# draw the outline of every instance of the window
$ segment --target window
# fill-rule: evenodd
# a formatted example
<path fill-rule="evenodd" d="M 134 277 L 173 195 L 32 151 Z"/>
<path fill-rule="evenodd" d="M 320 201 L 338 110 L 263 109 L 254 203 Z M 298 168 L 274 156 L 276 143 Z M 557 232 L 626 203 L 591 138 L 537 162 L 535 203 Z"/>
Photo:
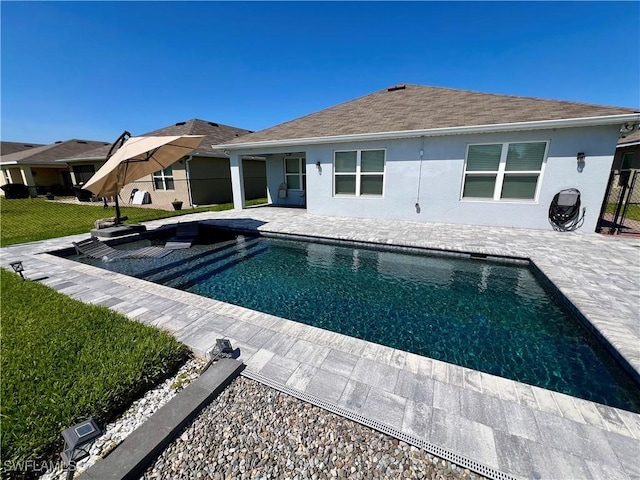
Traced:
<path fill-rule="evenodd" d="M 467 153 L 462 194 L 462 198 L 475 199 L 508 200 L 535 200 L 540 178 L 542 173 L 547 146 L 547 142 L 527 142 L 525 143 L 512 143 L 469 145 Z"/>
<path fill-rule="evenodd" d="M 624 153 L 622 161 L 621 170 L 630 170 L 633 163 L 634 157 L 634 152 L 628 152 Z"/>
<path fill-rule="evenodd" d="M 155 190 L 174 190 L 174 183 L 172 167 L 168 167 L 164 169 L 153 173 L 153 178 L 154 186 Z"/>
<path fill-rule="evenodd" d="M 306 190 L 306 169 L 305 158 L 293 157 L 287 157 L 285 160 L 285 173 L 287 189 L 292 190 Z"/>
<path fill-rule="evenodd" d="M 382 196 L 383 192 L 385 160 L 385 150 L 356 150 L 354 151 L 338 151 L 334 152 L 334 195 L 373 196 Z"/>

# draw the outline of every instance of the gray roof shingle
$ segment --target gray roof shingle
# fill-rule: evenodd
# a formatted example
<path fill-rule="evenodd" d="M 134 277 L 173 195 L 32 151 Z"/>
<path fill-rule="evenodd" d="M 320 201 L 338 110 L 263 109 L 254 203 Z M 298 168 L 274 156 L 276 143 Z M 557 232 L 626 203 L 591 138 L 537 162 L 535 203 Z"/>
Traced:
<path fill-rule="evenodd" d="M 192 119 L 185 122 L 179 122 L 173 125 L 142 134 L 132 136 L 167 136 L 190 135 L 206 135 L 199 147 L 191 153 L 193 155 L 214 155 L 225 156 L 222 150 L 213 149 L 211 145 L 222 143 L 244 135 L 252 131 L 248 130 L 198 119 Z M 101 147 L 65 158 L 69 160 L 94 159 L 105 159 L 111 147 L 111 143 Z"/>
<path fill-rule="evenodd" d="M 618 147 L 622 147 L 629 144 L 635 144 L 639 142 L 640 142 L 640 129 L 636 129 L 635 131 L 620 138 L 618 142 Z"/>
<path fill-rule="evenodd" d="M 14 162 L 26 164 L 33 163 L 50 163 L 54 164 L 57 160 L 64 158 L 94 149 L 98 146 L 110 145 L 106 142 L 86 140 L 74 139 L 41 146 L 40 146 L 0 156 L 0 162 Z"/>
<path fill-rule="evenodd" d="M 231 144 L 372 133 L 405 131 L 452 127 L 490 125 L 510 123 L 592 117 L 634 113 L 638 110 L 573 102 L 494 94 L 445 88 L 414 85 L 404 85 L 382 90 L 239 138 L 226 143 Z"/>
<path fill-rule="evenodd" d="M 32 149 L 32 148 L 44 146 L 46 144 L 41 144 L 17 142 L 0 141 L 0 156 L 6 155 L 21 151 Z"/>

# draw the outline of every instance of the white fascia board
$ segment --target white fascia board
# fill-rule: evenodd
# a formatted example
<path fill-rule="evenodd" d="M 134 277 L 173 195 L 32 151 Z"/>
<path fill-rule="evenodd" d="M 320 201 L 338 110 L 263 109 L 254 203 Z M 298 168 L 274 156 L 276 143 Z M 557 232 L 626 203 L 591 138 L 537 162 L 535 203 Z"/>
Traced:
<path fill-rule="evenodd" d="M 640 145 L 640 139 L 639 141 L 635 141 L 627 143 L 618 143 L 617 147 L 618 149 Z"/>
<path fill-rule="evenodd" d="M 504 132 L 509 131 L 536 130 L 545 129 L 586 127 L 622 124 L 629 122 L 640 122 L 640 113 L 552 120 L 469 126 L 447 127 L 430 129 L 384 132 L 318 137 L 311 137 L 296 139 L 288 139 L 230 144 L 211 145 L 217 149 L 237 150 L 270 147 L 306 145 L 375 140 L 382 140 L 428 136 L 436 136 Z"/>
<path fill-rule="evenodd" d="M 54 168 L 65 168 L 68 166 L 64 164 L 57 164 L 53 162 L 37 161 L 26 162 L 18 161 L 11 161 L 7 162 L 0 162 L 0 166 L 21 166 L 19 167 L 27 166 L 31 167 L 32 166 L 48 166 Z"/>

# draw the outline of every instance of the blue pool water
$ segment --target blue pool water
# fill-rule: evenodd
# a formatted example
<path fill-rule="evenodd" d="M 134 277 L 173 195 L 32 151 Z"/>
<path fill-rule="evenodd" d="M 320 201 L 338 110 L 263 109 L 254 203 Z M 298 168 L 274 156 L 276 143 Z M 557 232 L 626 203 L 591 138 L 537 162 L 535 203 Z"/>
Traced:
<path fill-rule="evenodd" d="M 177 251 L 162 259 L 104 261 L 82 259 L 86 263 L 219 300 L 403 350 L 635 412 L 640 412 L 640 390 L 576 318 L 544 289 L 528 267 L 452 258 L 435 257 L 280 239 L 238 236 L 225 238 L 211 245 L 196 245 L 190 249 Z M 135 248 L 139 243 L 124 248 Z"/>

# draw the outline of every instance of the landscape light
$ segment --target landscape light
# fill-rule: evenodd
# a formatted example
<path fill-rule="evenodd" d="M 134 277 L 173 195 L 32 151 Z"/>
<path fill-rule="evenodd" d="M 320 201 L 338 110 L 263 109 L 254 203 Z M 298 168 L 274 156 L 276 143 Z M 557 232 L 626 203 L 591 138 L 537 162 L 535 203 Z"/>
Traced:
<path fill-rule="evenodd" d="M 67 480 L 72 479 L 75 471 L 75 466 L 77 461 L 82 459 L 89 455 L 88 451 L 82 447 L 92 442 L 103 433 L 92 418 L 73 426 L 63 431 L 62 435 L 65 441 L 65 448 L 61 455 L 63 461 L 67 467 Z"/>
<path fill-rule="evenodd" d="M 24 281 L 25 279 L 23 275 L 24 268 L 22 264 L 22 261 L 16 261 L 11 263 L 10 264 L 10 265 L 15 273 L 18 273 Z"/>

